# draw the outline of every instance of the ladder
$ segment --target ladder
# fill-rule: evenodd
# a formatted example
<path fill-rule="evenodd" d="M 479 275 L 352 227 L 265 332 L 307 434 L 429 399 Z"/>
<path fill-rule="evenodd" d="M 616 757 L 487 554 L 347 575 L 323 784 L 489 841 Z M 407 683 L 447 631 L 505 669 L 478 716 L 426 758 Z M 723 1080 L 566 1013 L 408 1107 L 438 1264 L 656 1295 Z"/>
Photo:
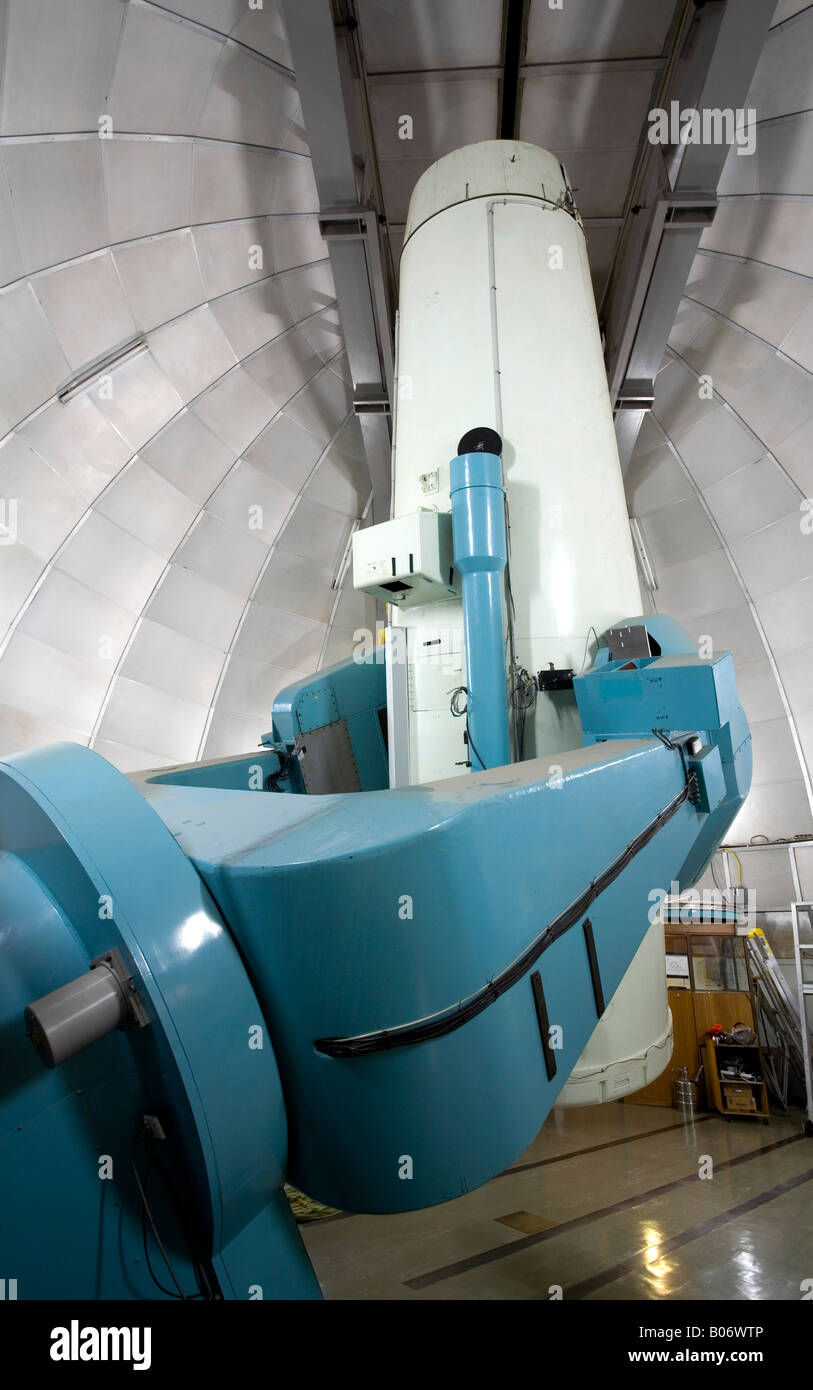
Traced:
<path fill-rule="evenodd" d="M 744 938 L 757 1030 L 766 1044 L 764 1059 L 765 1072 L 772 1091 L 786 1112 L 788 1104 L 789 1082 L 792 1073 L 800 1089 L 805 1087 L 805 1069 L 798 1017 L 793 992 L 781 972 L 771 949 L 762 931 L 758 929 Z"/>
<path fill-rule="evenodd" d="M 797 982 L 800 1035 L 803 1042 L 804 1078 L 806 1101 L 805 1133 L 813 1137 L 813 1065 L 811 1061 L 810 1035 L 807 1026 L 806 997 L 813 996 L 813 983 L 806 982 L 804 973 L 805 953 L 813 953 L 813 942 L 803 943 L 800 940 L 799 922 L 800 912 L 805 912 L 811 925 L 813 925 L 813 902 L 793 902 L 791 906 L 794 955 Z"/>

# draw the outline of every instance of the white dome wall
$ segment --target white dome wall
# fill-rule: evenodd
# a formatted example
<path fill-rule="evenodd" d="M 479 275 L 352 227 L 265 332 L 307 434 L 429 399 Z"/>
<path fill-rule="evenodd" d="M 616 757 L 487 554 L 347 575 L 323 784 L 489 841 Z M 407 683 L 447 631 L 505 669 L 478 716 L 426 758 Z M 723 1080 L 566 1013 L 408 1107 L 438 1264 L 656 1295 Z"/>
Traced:
<path fill-rule="evenodd" d="M 286 683 L 350 652 L 354 629 L 374 623 L 370 603 L 333 584 L 354 520 L 364 514 L 370 487 L 342 346 L 327 249 L 318 232 L 316 193 L 287 46 L 274 0 L 251 12 L 242 0 L 177 0 L 171 7 L 135 0 L 10 0 L 4 8 L 4 69 L 0 156 L 0 498 L 17 500 L 17 541 L 0 547 L 0 755 L 63 738 L 90 744 L 125 769 L 243 751 L 269 727 L 272 697 Z M 111 400 L 95 385 L 63 404 L 57 395 L 82 369 L 140 335 L 150 350 L 113 369 Z M 112 138 L 99 139 L 100 117 L 112 118 Z"/>
<path fill-rule="evenodd" d="M 754 788 L 727 837 L 730 842 L 793 836 L 813 832 L 811 781 L 813 774 L 813 521 L 808 500 L 813 496 L 813 109 L 813 10 L 782 0 L 746 105 L 757 109 L 757 147 L 754 156 L 729 155 L 720 189 L 721 205 L 711 228 L 704 234 L 657 383 L 652 419 L 645 422 L 626 479 L 631 513 L 639 519 L 658 583 L 654 604 L 683 622 L 698 639 L 710 635 L 716 649 L 732 649 L 754 746 Z M 700 376 L 711 376 L 714 399 L 700 399 Z"/>

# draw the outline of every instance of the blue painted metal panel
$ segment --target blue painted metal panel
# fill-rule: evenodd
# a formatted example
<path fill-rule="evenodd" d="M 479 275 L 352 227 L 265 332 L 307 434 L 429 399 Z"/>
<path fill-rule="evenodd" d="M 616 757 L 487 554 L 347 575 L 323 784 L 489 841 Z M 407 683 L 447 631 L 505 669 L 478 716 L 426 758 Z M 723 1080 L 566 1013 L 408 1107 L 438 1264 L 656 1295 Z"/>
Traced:
<path fill-rule="evenodd" d="M 147 1108 L 172 1117 L 167 1147 L 180 1169 L 202 1247 L 210 1253 L 229 1243 L 266 1205 L 283 1180 L 287 1146 L 286 1120 L 278 1071 L 260 1007 L 233 942 L 194 868 L 136 789 L 101 757 L 75 745 L 61 745 L 0 763 L 0 827 L 4 961 L 1 1026 L 5 1024 L 15 1036 L 17 1064 L 32 1080 L 19 1091 L 5 1073 L 0 1087 L 3 1121 L 19 1125 L 21 1116 L 39 1114 L 47 1097 L 59 1095 L 78 1067 L 88 1093 L 112 1077 L 128 1103 L 115 1120 L 115 1107 L 106 1106 L 106 1145 L 126 1166 Z M 150 1026 L 103 1039 L 50 1076 L 43 1073 L 22 1031 L 24 1004 L 85 971 L 93 958 L 114 946 L 122 951 L 149 1012 Z M 75 1256 L 77 1268 L 93 1258 L 98 1232 L 94 1227 Z M 40 1244 L 59 1238 L 50 1231 L 41 1233 Z"/>
<path fill-rule="evenodd" d="M 216 896 L 251 967 L 273 1035 L 289 1103 L 292 1180 L 311 1194 L 341 1208 L 374 1211 L 410 1209 L 449 1199 L 501 1171 L 531 1140 L 594 1029 L 595 1006 L 581 933 L 571 930 L 556 939 L 539 961 L 552 1023 L 562 1022 L 565 1040 L 553 1081 L 546 1074 L 528 974 L 461 1027 L 439 1038 L 367 1056 L 332 1057 L 315 1050 L 319 1039 L 367 1034 L 458 1010 L 509 966 L 585 888 L 625 854 L 629 845 L 686 788 L 681 754 L 652 739 L 613 740 L 559 756 L 563 777 L 551 781 L 546 759 L 425 786 L 363 796 L 299 798 L 295 816 L 284 799 L 268 809 L 255 797 L 230 806 L 231 851 L 224 855 L 217 793 L 201 794 L 194 804 L 150 796 Z M 747 743 L 742 740 L 731 763 L 732 779 L 711 815 L 685 802 L 590 907 L 606 996 L 611 998 L 645 933 L 650 891 L 700 871 L 741 804 L 747 785 Z M 697 690 L 697 708 L 688 697 L 679 722 L 690 727 L 703 704 L 708 672 L 690 665 L 686 691 Z M 716 744 L 720 731 L 704 731 L 704 740 Z"/>
<path fill-rule="evenodd" d="M 383 645 L 372 650 L 359 653 L 310 677 L 304 678 L 279 692 L 274 700 L 272 733 L 264 736 L 264 743 L 274 742 L 291 750 L 297 735 L 324 727 L 340 719 L 345 719 L 362 791 L 386 788 L 389 782 L 387 753 L 380 719 L 386 715 L 386 679 Z M 298 776 L 285 785 L 284 790 L 304 793 L 303 781 Z"/>

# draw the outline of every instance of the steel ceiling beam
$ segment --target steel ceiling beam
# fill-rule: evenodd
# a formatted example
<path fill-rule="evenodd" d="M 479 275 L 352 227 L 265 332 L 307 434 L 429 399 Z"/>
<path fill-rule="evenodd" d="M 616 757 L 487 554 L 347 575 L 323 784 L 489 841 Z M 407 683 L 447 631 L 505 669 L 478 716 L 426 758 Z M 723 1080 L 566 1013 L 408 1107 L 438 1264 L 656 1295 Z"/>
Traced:
<path fill-rule="evenodd" d="M 391 425 L 394 357 L 391 279 L 386 272 L 388 250 L 381 237 L 382 218 L 374 153 L 363 109 L 364 75 L 354 43 L 356 22 L 351 14 L 337 27 L 331 0 L 281 0 L 320 205 L 320 229 L 329 249 L 338 307 L 353 386 L 354 407 L 361 426 L 372 489 L 372 521 L 389 518 L 391 483 Z"/>
<path fill-rule="evenodd" d="M 611 397 L 616 411 L 616 431 L 622 467 L 627 465 L 646 411 L 651 407 L 655 381 L 702 233 L 712 222 L 717 207 L 717 187 L 730 146 L 724 143 L 662 145 L 649 143 L 645 129 L 614 263 L 602 305 L 606 360 Z M 721 111 L 743 108 L 775 8 L 775 0 L 707 0 L 701 7 L 687 2 L 679 13 L 673 33 L 672 50 L 653 106 L 670 111 L 672 102 L 678 102 L 678 110 Z"/>

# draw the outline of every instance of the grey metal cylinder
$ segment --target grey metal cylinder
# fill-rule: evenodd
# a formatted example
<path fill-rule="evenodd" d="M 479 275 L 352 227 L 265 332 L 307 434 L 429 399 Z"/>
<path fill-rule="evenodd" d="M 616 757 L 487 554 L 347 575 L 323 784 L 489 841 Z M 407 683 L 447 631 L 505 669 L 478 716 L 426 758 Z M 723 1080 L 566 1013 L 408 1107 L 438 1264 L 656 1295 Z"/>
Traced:
<path fill-rule="evenodd" d="M 76 979 L 35 1001 L 25 1008 L 26 1030 L 41 1061 L 50 1068 L 57 1066 L 90 1044 L 128 1022 L 129 1012 L 124 994 L 112 971 L 104 965 L 99 965 Z"/>

